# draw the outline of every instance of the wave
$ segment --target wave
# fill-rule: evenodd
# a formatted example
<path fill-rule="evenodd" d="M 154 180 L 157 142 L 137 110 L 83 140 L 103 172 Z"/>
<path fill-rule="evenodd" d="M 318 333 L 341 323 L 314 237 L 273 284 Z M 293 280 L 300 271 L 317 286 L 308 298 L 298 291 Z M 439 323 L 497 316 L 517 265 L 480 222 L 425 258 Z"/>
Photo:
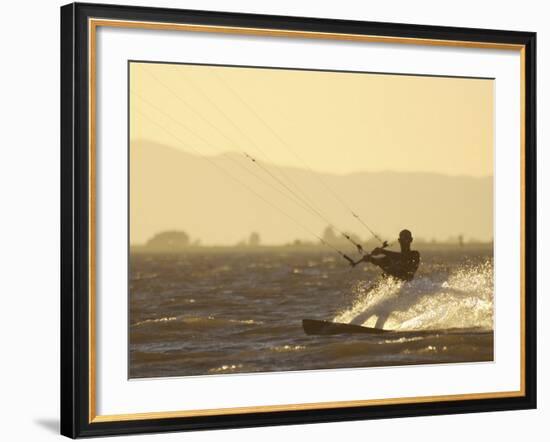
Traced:
<path fill-rule="evenodd" d="M 436 280 L 430 277 L 419 277 L 410 282 L 403 282 L 390 277 L 374 283 L 361 281 L 352 288 L 355 295 L 355 300 L 352 306 L 340 312 L 332 320 L 338 322 L 396 330 L 478 329 L 493 330 L 493 263 L 489 260 L 479 265 L 465 265 L 453 272 L 445 280 Z"/>
<path fill-rule="evenodd" d="M 212 374 L 221 373 L 229 373 L 242 371 L 243 367 L 243 364 L 225 364 L 218 367 L 212 368 L 208 370 L 208 373 L 214 373 Z"/>
<path fill-rule="evenodd" d="M 215 326 L 222 327 L 230 324 L 251 325 L 260 325 L 264 322 L 251 319 L 237 319 L 219 318 L 212 316 L 205 317 L 191 316 L 168 316 L 158 318 L 148 319 L 136 322 L 130 326 L 133 327 L 139 327 L 147 325 L 162 324 L 177 322 L 192 325 L 210 327 L 208 326 L 217 327 Z"/>
<path fill-rule="evenodd" d="M 288 345 L 289 344 L 286 345 L 271 347 L 270 350 L 279 353 L 293 352 L 305 350 L 307 346 L 299 345 Z"/>

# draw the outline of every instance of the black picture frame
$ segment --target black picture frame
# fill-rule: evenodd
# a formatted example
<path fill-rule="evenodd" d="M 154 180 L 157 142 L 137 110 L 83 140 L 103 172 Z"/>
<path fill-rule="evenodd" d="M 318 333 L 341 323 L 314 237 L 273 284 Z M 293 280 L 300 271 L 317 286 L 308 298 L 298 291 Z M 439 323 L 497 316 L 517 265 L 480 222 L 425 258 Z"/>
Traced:
<path fill-rule="evenodd" d="M 536 408 L 536 72 L 536 33 L 523 32 L 309 18 L 158 8 L 74 3 L 61 7 L 61 271 L 61 434 L 72 438 L 139 433 L 229 428 L 433 415 Z M 90 162 L 88 147 L 89 137 L 89 34 L 88 19 L 93 18 L 170 23 L 178 23 L 263 29 L 275 29 L 324 33 L 335 33 L 520 45 L 524 48 L 524 227 L 524 314 L 524 392 L 523 396 L 348 407 L 191 417 L 173 417 L 96 422 L 90 419 L 90 394 L 89 355 L 90 345 L 89 266 L 90 246 L 88 234 L 91 220 L 89 211 L 90 191 L 88 178 Z"/>

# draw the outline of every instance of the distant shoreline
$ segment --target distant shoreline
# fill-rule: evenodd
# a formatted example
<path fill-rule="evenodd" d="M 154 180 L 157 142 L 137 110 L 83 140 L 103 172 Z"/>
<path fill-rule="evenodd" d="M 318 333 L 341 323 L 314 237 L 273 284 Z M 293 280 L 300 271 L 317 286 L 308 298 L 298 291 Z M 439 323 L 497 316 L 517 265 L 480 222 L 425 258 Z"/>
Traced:
<path fill-rule="evenodd" d="M 301 244 L 261 245 L 256 246 L 242 245 L 221 245 L 203 246 L 191 245 L 178 248 L 167 248 L 153 247 L 145 245 L 130 245 L 130 254 L 149 253 L 208 253 L 221 252 L 228 253 L 232 252 L 239 253 L 247 252 L 252 253 L 279 252 L 310 252 L 323 250 L 329 253 L 335 253 L 321 244 L 304 243 Z M 413 248 L 420 251 L 458 251 L 462 250 L 467 251 L 477 250 L 484 251 L 489 251 L 493 249 L 493 242 L 469 242 L 462 244 L 445 242 L 437 243 L 427 242 L 415 244 Z M 394 250 L 398 247 L 395 245 L 389 247 L 390 250 Z M 347 247 L 345 249 L 352 253 L 357 252 Z M 367 252 L 371 249 L 366 246 L 365 251 Z"/>

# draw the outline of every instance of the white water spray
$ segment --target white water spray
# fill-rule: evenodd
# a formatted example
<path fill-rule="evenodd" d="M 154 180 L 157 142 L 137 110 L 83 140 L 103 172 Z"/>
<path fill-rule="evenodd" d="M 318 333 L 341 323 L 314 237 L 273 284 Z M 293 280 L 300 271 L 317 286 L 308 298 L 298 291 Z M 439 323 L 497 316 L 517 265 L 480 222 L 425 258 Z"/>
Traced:
<path fill-rule="evenodd" d="M 409 283 L 390 278 L 371 284 L 361 280 L 353 289 L 357 296 L 352 307 L 337 314 L 333 321 L 394 330 L 418 330 L 464 328 L 477 328 L 485 330 L 493 330 L 493 265 L 490 260 L 482 264 L 463 266 L 452 273 L 443 281 L 435 281 L 426 277 L 419 277 Z"/>

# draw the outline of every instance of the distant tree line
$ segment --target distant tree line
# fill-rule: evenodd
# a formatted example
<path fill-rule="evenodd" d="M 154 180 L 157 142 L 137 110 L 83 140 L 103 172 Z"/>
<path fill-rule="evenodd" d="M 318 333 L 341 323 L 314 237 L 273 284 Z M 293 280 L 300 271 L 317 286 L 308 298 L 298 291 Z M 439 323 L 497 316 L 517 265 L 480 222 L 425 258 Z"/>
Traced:
<path fill-rule="evenodd" d="M 157 234 L 147 241 L 146 246 L 148 249 L 159 250 L 178 250 L 183 249 L 189 247 L 190 243 L 190 236 L 186 233 L 182 231 L 166 231 Z"/>
<path fill-rule="evenodd" d="M 202 247 L 201 242 L 197 239 L 192 241 L 191 236 L 184 231 L 172 230 L 158 233 L 146 242 L 144 248 L 151 251 L 179 251 L 191 248 Z M 336 232 L 332 226 L 327 226 L 322 233 L 321 238 L 327 243 L 335 246 L 344 247 L 349 247 L 349 241 L 341 234 Z M 463 234 L 460 234 L 442 241 L 438 241 L 435 239 L 427 240 L 419 237 L 415 238 L 415 244 L 424 244 L 457 245 L 463 248 L 466 244 Z M 254 231 L 250 233 L 248 238 L 237 243 L 234 247 L 258 248 L 262 245 L 260 233 Z M 358 235 L 351 233 L 346 233 L 355 242 L 364 246 L 365 251 L 380 245 L 374 237 L 367 239 L 361 239 Z M 309 241 L 298 239 L 284 245 L 289 247 L 317 246 L 321 245 L 321 241 Z M 484 243 L 485 242 L 469 239 L 468 244 Z"/>
<path fill-rule="evenodd" d="M 202 243 L 198 239 L 192 242 L 190 236 L 186 232 L 173 230 L 174 231 L 166 231 L 158 233 L 146 242 L 145 248 L 152 251 L 178 251 L 186 249 L 190 247 L 200 247 Z M 259 247 L 261 244 L 261 238 L 259 232 L 252 232 L 247 241 L 241 241 L 235 246 Z"/>

